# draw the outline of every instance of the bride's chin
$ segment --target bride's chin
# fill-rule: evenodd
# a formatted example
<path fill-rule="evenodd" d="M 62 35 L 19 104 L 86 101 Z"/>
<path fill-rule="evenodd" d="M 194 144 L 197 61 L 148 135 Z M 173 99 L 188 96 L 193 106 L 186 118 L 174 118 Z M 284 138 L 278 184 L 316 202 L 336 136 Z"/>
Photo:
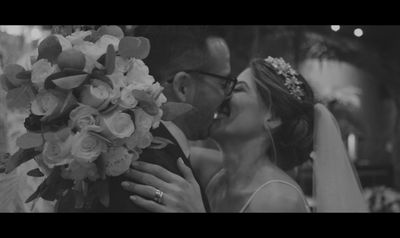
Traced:
<path fill-rule="evenodd" d="M 229 133 L 228 132 L 226 129 L 226 125 L 220 122 L 217 123 L 219 124 L 215 123 L 211 128 L 210 133 L 210 137 L 215 140 L 217 141 L 227 137 Z"/>

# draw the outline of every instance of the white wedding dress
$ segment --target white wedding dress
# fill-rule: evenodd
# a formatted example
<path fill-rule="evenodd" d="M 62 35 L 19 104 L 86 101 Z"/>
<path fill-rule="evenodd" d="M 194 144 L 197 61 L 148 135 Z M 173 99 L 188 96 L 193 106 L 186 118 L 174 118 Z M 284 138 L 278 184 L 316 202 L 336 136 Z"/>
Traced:
<path fill-rule="evenodd" d="M 46 201 L 40 198 L 29 203 L 25 203 L 26 199 L 32 194 L 34 193 L 36 189 L 44 179 L 44 177 L 39 177 L 39 178 L 28 176 L 27 172 L 38 167 L 38 166 L 34 160 L 31 160 L 19 166 L 19 167 L 9 174 L 0 173 L 0 212 L 53 212 L 54 208 L 55 202 Z"/>

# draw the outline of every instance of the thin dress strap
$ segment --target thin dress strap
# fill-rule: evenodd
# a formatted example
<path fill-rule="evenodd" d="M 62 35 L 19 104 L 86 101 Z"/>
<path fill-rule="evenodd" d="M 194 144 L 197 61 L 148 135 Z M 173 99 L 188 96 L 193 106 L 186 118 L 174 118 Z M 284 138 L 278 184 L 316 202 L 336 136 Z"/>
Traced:
<path fill-rule="evenodd" d="M 269 180 L 258 188 L 250 197 L 240 211 L 240 213 L 243 213 L 247 208 L 251 202 L 254 198 L 257 193 L 263 188 L 269 184 L 274 183 L 272 182 L 277 182 L 281 183 L 286 184 L 294 188 L 300 195 L 301 196 L 308 211 L 310 211 L 309 208 L 308 204 L 305 198 L 304 197 L 302 192 L 294 185 L 288 182 L 281 180 Z"/>
<path fill-rule="evenodd" d="M 220 174 L 222 171 L 222 169 L 220 170 L 216 173 L 213 175 L 213 176 L 206 185 L 205 190 L 206 194 L 208 194 L 210 187 L 216 179 Z"/>

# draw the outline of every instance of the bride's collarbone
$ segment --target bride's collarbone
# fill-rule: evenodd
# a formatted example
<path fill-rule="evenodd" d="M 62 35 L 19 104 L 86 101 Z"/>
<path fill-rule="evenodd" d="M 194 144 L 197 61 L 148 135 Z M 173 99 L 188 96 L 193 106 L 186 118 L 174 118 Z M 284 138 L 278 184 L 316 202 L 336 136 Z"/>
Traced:
<path fill-rule="evenodd" d="M 209 194 L 209 200 L 213 211 L 218 212 L 238 212 L 248 199 L 254 191 L 253 186 L 236 186 L 229 183 L 220 175 L 214 182 L 210 187 Z"/>

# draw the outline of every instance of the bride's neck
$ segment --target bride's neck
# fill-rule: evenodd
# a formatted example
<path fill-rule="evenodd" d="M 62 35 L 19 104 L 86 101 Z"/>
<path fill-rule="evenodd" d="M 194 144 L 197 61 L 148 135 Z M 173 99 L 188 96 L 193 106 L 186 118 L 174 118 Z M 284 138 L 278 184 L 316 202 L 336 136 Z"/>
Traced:
<path fill-rule="evenodd" d="M 271 163 L 267 155 L 268 143 L 264 138 L 259 137 L 254 139 L 239 140 L 235 142 L 231 141 L 229 143 L 219 144 L 222 150 L 224 155 L 223 166 L 225 170 L 225 177 L 226 181 L 230 184 L 234 184 L 237 186 L 243 185 L 247 185 L 253 178 L 258 170 L 263 167 L 271 164 Z"/>

